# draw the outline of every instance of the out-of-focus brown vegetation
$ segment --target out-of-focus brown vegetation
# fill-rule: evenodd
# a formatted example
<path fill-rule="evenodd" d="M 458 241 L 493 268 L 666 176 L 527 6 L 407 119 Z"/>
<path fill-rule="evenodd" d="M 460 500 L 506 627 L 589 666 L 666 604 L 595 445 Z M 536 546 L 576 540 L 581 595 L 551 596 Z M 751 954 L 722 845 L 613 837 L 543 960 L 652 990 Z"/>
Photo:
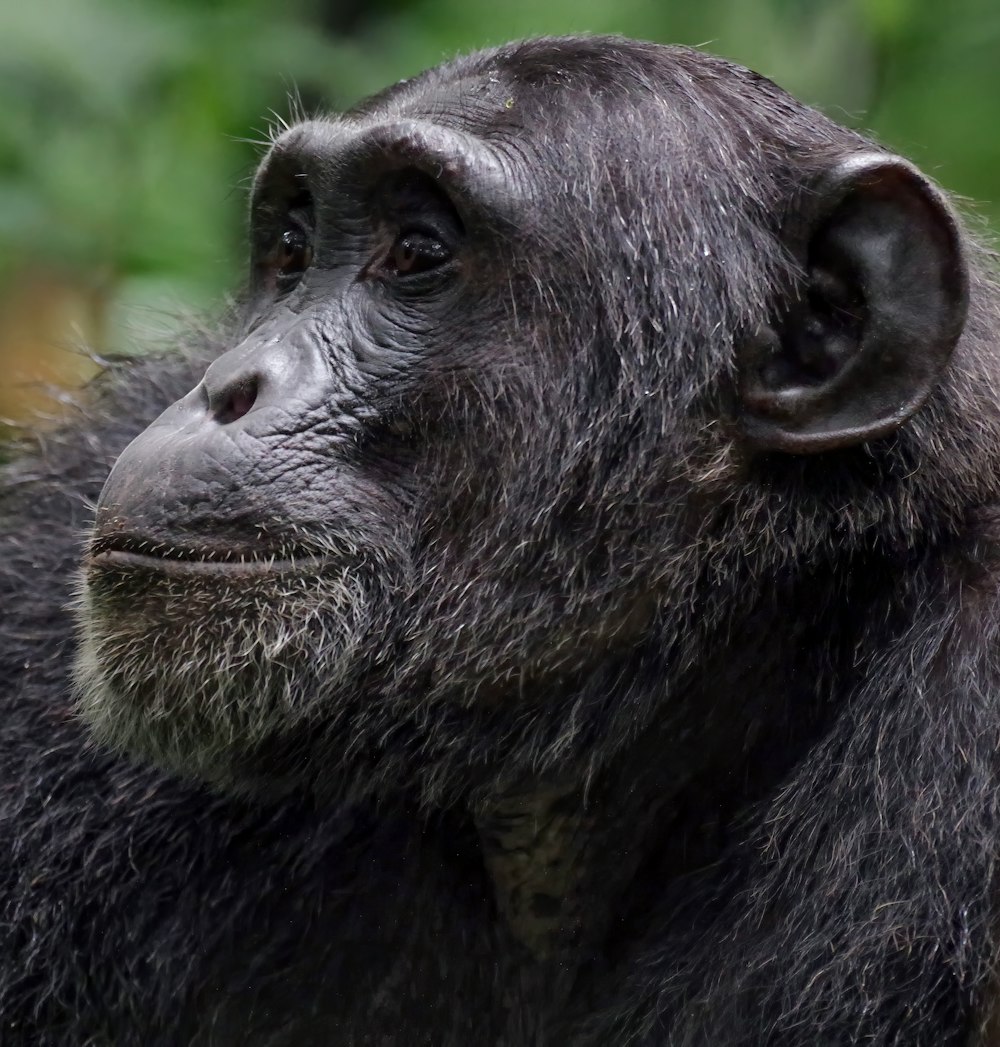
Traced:
<path fill-rule="evenodd" d="M 29 417 L 41 418 L 59 410 L 62 389 L 77 387 L 94 374 L 97 365 L 86 347 L 101 344 L 107 297 L 100 289 L 86 286 L 80 279 L 59 278 L 54 271 L 34 273 L 20 273 L 13 278 L 0 299 L 0 344 L 7 381 L 0 383 L 0 419 L 16 421 Z"/>

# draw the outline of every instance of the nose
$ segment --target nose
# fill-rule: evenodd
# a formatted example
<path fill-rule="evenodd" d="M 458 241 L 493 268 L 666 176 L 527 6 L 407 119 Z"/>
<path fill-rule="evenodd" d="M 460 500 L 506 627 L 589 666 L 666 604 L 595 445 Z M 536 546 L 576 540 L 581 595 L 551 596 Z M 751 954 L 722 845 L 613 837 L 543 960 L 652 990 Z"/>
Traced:
<path fill-rule="evenodd" d="M 231 351 L 213 362 L 207 370 L 201 384 L 200 393 L 211 419 L 219 425 L 229 425 L 245 417 L 258 405 L 263 406 L 269 393 L 273 396 L 276 386 L 289 377 L 287 364 L 273 348 L 269 358 L 254 350 Z"/>
<path fill-rule="evenodd" d="M 309 400 L 324 391 L 330 380 L 320 356 L 313 348 L 286 342 L 271 342 L 235 348 L 215 360 L 208 368 L 200 386 L 192 395 L 192 405 L 199 400 L 210 421 L 219 426 L 230 426 L 268 407 L 281 407 L 300 400 Z"/>
<path fill-rule="evenodd" d="M 213 361 L 198 386 L 162 414 L 122 452 L 108 478 L 98 504 L 95 538 L 112 540 L 123 535 L 154 543 L 174 543 L 187 532 L 198 535 L 199 549 L 211 543 L 224 524 L 235 534 L 254 537 L 267 494 L 250 488 L 247 478 L 270 467 L 269 451 L 278 439 L 287 445 L 296 431 L 296 418 L 315 411 L 334 398 L 343 381 L 318 346 L 305 338 L 271 338 L 238 346 Z M 281 510 L 272 507 L 268 514 L 277 519 Z M 228 516 L 218 508 L 225 503 Z"/>
<path fill-rule="evenodd" d="M 204 385 L 205 394 L 208 401 L 208 408 L 215 421 L 222 426 L 239 420 L 250 412 L 257 401 L 261 385 L 261 377 L 255 372 L 243 377 L 237 377 L 225 384 L 210 383 L 206 378 Z"/>

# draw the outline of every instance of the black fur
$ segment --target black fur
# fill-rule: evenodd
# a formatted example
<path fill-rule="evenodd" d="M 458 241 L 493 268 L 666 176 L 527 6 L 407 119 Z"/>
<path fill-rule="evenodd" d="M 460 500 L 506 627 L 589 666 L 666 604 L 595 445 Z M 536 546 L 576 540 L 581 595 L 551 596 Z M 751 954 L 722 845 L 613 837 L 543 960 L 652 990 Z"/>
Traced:
<path fill-rule="evenodd" d="M 416 117 L 489 138 L 510 164 L 499 171 L 530 209 L 520 229 L 485 218 L 477 305 L 442 327 L 453 347 L 427 362 L 404 444 L 389 441 L 355 401 L 336 424 L 353 435 L 343 459 L 398 494 L 364 598 L 373 600 L 370 662 L 327 689 L 302 667 L 288 671 L 305 716 L 285 738 L 271 716 L 248 754 L 192 714 L 191 729 L 149 726 L 131 706 L 90 713 L 103 737 L 223 785 L 221 792 L 94 747 L 73 710 L 73 601 L 84 532 L 113 459 L 160 411 L 198 383 L 208 361 L 268 322 L 254 297 L 226 334 L 189 354 L 118 364 L 98 383 L 66 429 L 38 437 L 2 475 L 0 561 L 0 1040 L 4 1045 L 403 1044 L 939 1045 L 969 1043 L 988 1015 L 992 971 L 1000 706 L 996 642 L 1000 467 L 1000 304 L 991 257 L 962 234 L 970 281 L 967 323 L 925 405 L 885 437 L 810 455 L 763 452 L 740 432 L 740 348 L 762 324 L 780 325 L 807 280 L 791 232 L 835 161 L 876 148 L 743 69 L 695 52 L 612 39 L 532 41 L 462 59 L 384 92 L 349 116 L 350 128 Z"/>

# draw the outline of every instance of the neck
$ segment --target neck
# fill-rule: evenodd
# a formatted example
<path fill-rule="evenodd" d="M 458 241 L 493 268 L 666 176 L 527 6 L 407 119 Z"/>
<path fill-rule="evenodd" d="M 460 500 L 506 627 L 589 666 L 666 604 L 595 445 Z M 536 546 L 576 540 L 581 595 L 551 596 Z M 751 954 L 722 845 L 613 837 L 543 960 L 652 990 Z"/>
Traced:
<path fill-rule="evenodd" d="M 684 659 L 691 668 L 673 681 L 664 669 L 660 712 L 638 738 L 595 773 L 589 765 L 573 766 L 504 787 L 476 808 L 475 822 L 500 914 L 512 937 L 538 960 L 613 951 L 612 937 L 628 938 L 629 912 L 633 913 L 638 933 L 649 914 L 644 902 L 647 881 L 651 900 L 669 881 L 720 858 L 730 822 L 751 803 L 769 794 L 828 721 L 831 696 L 850 681 L 858 650 L 854 613 L 831 622 L 825 601 L 805 600 L 802 613 L 789 614 L 795 603 L 787 592 L 767 598 L 736 626 L 728 623 L 699 637 L 701 656 Z"/>

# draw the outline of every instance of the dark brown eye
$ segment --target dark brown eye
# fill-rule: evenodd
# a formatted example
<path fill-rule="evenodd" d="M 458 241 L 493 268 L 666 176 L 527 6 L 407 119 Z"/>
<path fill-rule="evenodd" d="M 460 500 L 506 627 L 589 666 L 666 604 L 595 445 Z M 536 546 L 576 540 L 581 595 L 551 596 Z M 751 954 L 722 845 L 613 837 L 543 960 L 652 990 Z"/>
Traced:
<path fill-rule="evenodd" d="M 289 228 L 284 231 L 275 249 L 272 263 L 280 280 L 294 279 L 301 275 L 312 263 L 312 247 L 304 231 L 298 228 Z"/>
<path fill-rule="evenodd" d="M 384 264 L 384 268 L 394 276 L 409 276 L 418 274 L 439 266 L 450 259 L 451 255 L 447 247 L 433 235 L 419 231 L 409 230 L 399 235 L 393 244 Z"/>

